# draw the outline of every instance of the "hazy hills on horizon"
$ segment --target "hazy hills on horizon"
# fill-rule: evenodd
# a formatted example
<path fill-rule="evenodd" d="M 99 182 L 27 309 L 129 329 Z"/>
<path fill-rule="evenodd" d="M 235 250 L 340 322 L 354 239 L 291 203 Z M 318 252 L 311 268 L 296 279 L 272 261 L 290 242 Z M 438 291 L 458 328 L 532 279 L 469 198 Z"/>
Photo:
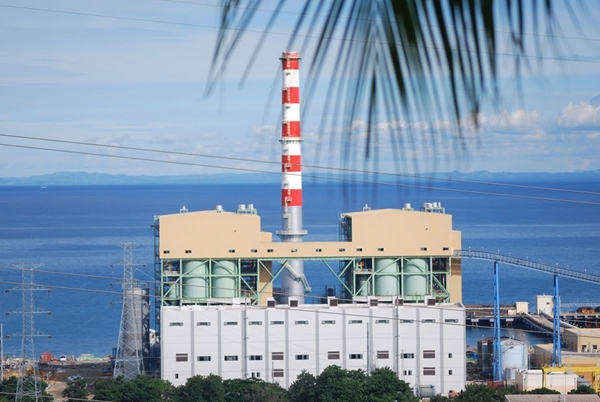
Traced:
<path fill-rule="evenodd" d="M 281 179 L 280 172 L 268 173 L 247 173 L 233 174 L 229 173 L 211 174 L 199 174 L 168 176 L 132 176 L 121 174 L 117 175 L 102 173 L 72 172 L 58 172 L 49 174 L 26 177 L 12 177 L 0 178 L 0 186 L 43 186 L 126 185 L 188 185 L 219 184 L 258 184 L 279 183 Z M 433 178 L 463 180 L 513 182 L 528 181 L 559 181 L 572 180 L 583 181 L 600 179 L 600 169 L 591 171 L 582 171 L 558 173 L 532 172 L 495 172 L 481 171 L 465 173 L 455 171 L 448 173 L 424 173 L 416 175 L 402 174 L 395 176 L 387 174 L 383 175 L 365 175 L 359 174 L 354 176 L 330 175 L 319 176 L 319 182 L 342 182 L 347 179 L 374 180 L 381 182 L 403 182 Z M 309 173 L 304 180 L 313 181 L 315 180 Z"/>

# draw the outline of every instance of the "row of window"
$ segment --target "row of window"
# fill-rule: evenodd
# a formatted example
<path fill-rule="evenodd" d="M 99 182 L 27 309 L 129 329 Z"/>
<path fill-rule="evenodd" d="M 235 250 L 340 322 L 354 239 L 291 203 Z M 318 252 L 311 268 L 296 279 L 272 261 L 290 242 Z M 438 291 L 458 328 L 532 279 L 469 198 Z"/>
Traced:
<path fill-rule="evenodd" d="M 423 370 L 423 375 L 426 376 L 432 376 L 436 375 L 436 372 L 435 367 L 424 367 Z M 412 376 L 413 374 L 412 370 L 404 370 L 404 375 L 407 376 Z M 448 375 L 453 375 L 453 370 L 448 370 Z"/>
<path fill-rule="evenodd" d="M 390 323 L 390 319 L 378 319 L 374 321 L 377 324 L 386 324 Z M 226 321 L 222 324 L 225 326 L 234 326 L 238 325 L 238 321 Z M 308 325 L 310 321 L 306 320 L 299 320 L 294 322 L 295 325 Z M 286 322 L 279 320 L 275 321 L 270 321 L 270 325 L 284 325 Z M 321 324 L 325 325 L 330 324 L 335 324 L 337 320 L 322 320 Z M 249 321 L 247 325 L 261 325 L 264 323 L 261 321 Z M 349 320 L 348 323 L 351 324 L 362 324 L 364 320 Z M 170 322 L 169 325 L 172 326 L 184 326 L 184 322 Z M 211 322 L 197 322 L 196 325 L 199 326 L 211 326 Z M 414 320 L 410 319 L 400 319 L 399 322 L 402 323 L 414 323 Z M 460 321 L 457 319 L 445 319 L 444 322 L 447 323 L 457 323 Z M 434 323 L 437 321 L 434 319 L 423 319 L 421 323 Z"/>
<path fill-rule="evenodd" d="M 235 249 L 229 249 L 228 252 L 232 254 L 237 252 L 236 251 Z M 251 253 L 258 253 L 258 249 L 250 249 Z M 339 248 L 339 252 L 346 252 L 346 248 Z M 273 253 L 275 249 L 267 249 L 267 253 Z M 163 250 L 163 254 L 170 254 L 170 250 Z M 315 252 L 322 252 L 322 248 L 317 248 L 316 247 Z M 185 250 L 186 255 L 187 254 L 191 254 L 193 250 Z M 377 251 L 381 252 L 385 251 L 384 248 L 377 248 Z M 358 252 L 362 252 L 364 250 L 361 248 L 356 248 L 357 253 Z M 299 250 L 295 249 L 291 249 L 291 252 L 296 252 Z M 428 250 L 425 248 L 421 248 L 422 252 Z M 443 249 L 447 250 L 447 247 Z"/>
<path fill-rule="evenodd" d="M 340 351 L 329 351 L 327 357 L 330 360 L 340 360 Z M 175 356 L 176 362 L 188 362 L 188 353 L 180 353 Z M 271 360 L 284 360 L 284 352 L 272 352 Z M 389 359 L 389 351 L 377 351 L 377 359 Z M 239 361 L 239 355 L 224 355 L 224 361 Z M 354 354 L 349 354 L 349 360 L 360 360 L 364 358 L 363 354 L 359 353 Z M 208 362 L 212 361 L 212 356 L 197 356 L 197 362 Z M 263 361 L 263 355 L 249 355 L 247 360 L 254 361 Z M 300 355 L 295 355 L 295 360 L 309 360 L 309 354 L 302 354 Z M 411 355 L 414 359 L 414 354 Z"/>

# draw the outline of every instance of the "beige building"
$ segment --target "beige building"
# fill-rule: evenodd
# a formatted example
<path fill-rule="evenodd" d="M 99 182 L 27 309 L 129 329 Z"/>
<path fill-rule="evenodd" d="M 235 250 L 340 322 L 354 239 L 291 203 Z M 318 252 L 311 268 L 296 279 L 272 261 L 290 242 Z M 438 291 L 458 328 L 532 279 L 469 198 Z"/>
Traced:
<path fill-rule="evenodd" d="M 158 225 L 160 240 L 158 250 L 162 273 L 162 297 L 166 305 L 205 304 L 219 303 L 224 299 L 235 297 L 250 298 L 250 304 L 265 305 L 267 297 L 278 296 L 273 288 L 273 283 L 283 270 L 292 270 L 287 262 L 293 260 L 321 260 L 323 269 L 332 271 L 339 280 L 344 293 L 342 298 L 363 301 L 373 296 L 390 301 L 393 296 L 402 296 L 405 302 L 422 302 L 428 294 L 443 302 L 460 302 L 462 298 L 461 271 L 460 259 L 452 257 L 453 251 L 461 248 L 461 233 L 452 229 L 452 216 L 444 213 L 441 207 L 425 208 L 421 211 L 385 209 L 342 214 L 340 218 L 340 241 L 327 241 L 292 243 L 273 242 L 272 233 L 261 231 L 260 218 L 252 207 L 244 207 L 235 212 L 226 212 L 219 208 L 211 211 L 189 212 L 160 216 Z M 306 277 L 293 273 L 305 286 L 307 293 L 310 288 Z"/>

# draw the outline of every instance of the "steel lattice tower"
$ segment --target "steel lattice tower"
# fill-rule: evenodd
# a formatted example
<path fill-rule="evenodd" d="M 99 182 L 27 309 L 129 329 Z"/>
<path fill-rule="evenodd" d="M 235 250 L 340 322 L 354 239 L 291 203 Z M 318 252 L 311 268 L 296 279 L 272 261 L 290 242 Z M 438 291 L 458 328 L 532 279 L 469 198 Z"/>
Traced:
<path fill-rule="evenodd" d="M 113 375 L 115 377 L 123 376 L 127 380 L 133 379 L 144 372 L 144 348 L 143 299 L 144 291 L 134 278 L 133 247 L 133 243 L 126 243 L 122 245 L 124 250 L 123 269 L 123 302 L 122 313 L 117 351 L 115 358 L 115 364 Z"/>
<path fill-rule="evenodd" d="M 35 320 L 34 315 L 41 313 L 47 314 L 50 312 L 37 309 L 34 302 L 34 291 L 49 290 L 34 285 L 34 269 L 40 266 L 21 266 L 22 274 L 22 285 L 14 289 L 22 291 L 22 307 L 14 312 L 22 315 L 22 331 L 20 334 L 22 338 L 21 356 L 22 360 L 19 366 L 19 375 L 15 397 L 15 401 L 42 401 L 42 389 L 39 378 L 39 373 L 37 361 L 38 360 L 35 348 L 35 337 L 42 336 L 49 336 L 35 331 Z"/>

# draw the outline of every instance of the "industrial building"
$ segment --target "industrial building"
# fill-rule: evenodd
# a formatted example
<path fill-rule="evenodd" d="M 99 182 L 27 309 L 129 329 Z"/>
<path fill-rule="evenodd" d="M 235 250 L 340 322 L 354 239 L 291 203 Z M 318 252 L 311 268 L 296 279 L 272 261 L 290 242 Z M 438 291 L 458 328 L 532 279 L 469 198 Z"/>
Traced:
<path fill-rule="evenodd" d="M 307 233 L 302 227 L 301 143 L 299 118 L 298 53 L 284 53 L 281 59 L 283 68 L 282 181 L 281 193 L 282 229 L 276 233 L 282 241 L 273 241 L 273 233 L 262 232 L 260 216 L 253 205 L 241 205 L 230 213 L 219 205 L 213 210 L 192 212 L 183 207 L 179 213 L 157 216 L 155 220 L 155 269 L 158 300 L 155 315 L 161 350 L 161 378 L 179 386 L 191 376 L 214 373 L 226 379 L 256 377 L 288 387 L 303 369 L 317 375 L 327 366 L 335 364 L 347 369 L 391 368 L 421 396 L 463 390 L 466 378 L 465 355 L 465 313 L 462 298 L 460 259 L 453 257 L 453 252 L 461 248 L 461 233 L 452 229 L 452 218 L 438 202 L 427 202 L 417 211 L 406 203 L 402 208 L 375 210 L 366 207 L 360 211 L 340 215 L 339 241 L 303 241 Z M 335 274 L 340 292 L 324 299 L 320 305 L 303 302 L 310 289 L 303 267 L 305 261 L 320 263 L 324 271 Z"/>

